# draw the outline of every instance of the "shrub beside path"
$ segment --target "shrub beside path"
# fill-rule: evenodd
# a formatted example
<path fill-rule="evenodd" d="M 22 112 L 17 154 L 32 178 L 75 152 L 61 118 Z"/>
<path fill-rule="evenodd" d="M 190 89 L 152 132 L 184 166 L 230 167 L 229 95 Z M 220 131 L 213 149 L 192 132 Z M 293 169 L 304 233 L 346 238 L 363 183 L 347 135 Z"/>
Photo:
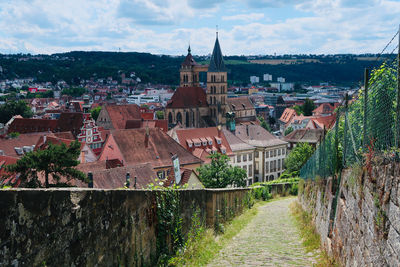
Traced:
<path fill-rule="evenodd" d="M 221 250 L 219 254 L 208 266 L 312 266 L 316 261 L 313 253 L 306 253 L 304 248 L 294 221 L 294 218 L 290 216 L 289 204 L 297 199 L 292 197 L 269 202 L 259 208 L 258 213 L 254 219 L 241 231 L 232 240 L 230 244 Z"/>

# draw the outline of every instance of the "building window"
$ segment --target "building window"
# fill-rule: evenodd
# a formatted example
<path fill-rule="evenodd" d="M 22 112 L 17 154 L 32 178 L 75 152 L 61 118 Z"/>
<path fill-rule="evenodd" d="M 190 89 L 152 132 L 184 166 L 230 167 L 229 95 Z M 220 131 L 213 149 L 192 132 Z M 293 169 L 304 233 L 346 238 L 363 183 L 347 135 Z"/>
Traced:
<path fill-rule="evenodd" d="M 279 172 L 281 168 L 281 159 L 278 159 L 278 165 L 277 168 Z"/>
<path fill-rule="evenodd" d="M 253 167 L 251 163 L 249 166 L 248 172 L 248 176 L 250 177 L 254 176 L 252 175 Z"/>
<path fill-rule="evenodd" d="M 246 172 L 247 174 L 247 165 L 244 165 L 243 168 Z"/>
<path fill-rule="evenodd" d="M 237 155 L 237 162 L 240 163 L 241 161 L 241 155 Z"/>
<path fill-rule="evenodd" d="M 281 154 L 281 149 L 278 149 L 278 156 L 282 155 Z"/>
<path fill-rule="evenodd" d="M 252 161 L 252 153 L 249 153 L 248 156 L 249 161 Z"/>
<path fill-rule="evenodd" d="M 157 173 L 157 177 L 160 179 L 164 179 L 165 177 L 165 172 L 163 171 L 158 171 Z"/>
<path fill-rule="evenodd" d="M 259 154 L 258 153 L 260 152 L 256 151 L 254 152 L 255 154 L 255 158 L 259 158 Z"/>
<path fill-rule="evenodd" d="M 266 153 L 265 156 L 267 158 L 269 158 L 269 151 L 264 152 Z"/>
<path fill-rule="evenodd" d="M 285 155 L 286 151 L 285 152 L 285 148 L 282 148 L 282 155 Z"/>
<path fill-rule="evenodd" d="M 265 167 L 265 173 L 269 173 L 269 162 L 266 162 Z"/>
<path fill-rule="evenodd" d="M 247 154 L 243 154 L 243 162 L 246 162 L 247 160 Z"/>

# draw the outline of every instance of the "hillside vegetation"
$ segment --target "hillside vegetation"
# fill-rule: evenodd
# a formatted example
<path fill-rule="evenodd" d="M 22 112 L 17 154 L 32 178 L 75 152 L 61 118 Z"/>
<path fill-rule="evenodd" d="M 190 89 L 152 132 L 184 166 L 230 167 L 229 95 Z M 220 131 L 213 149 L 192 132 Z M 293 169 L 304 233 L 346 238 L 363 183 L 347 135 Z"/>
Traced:
<path fill-rule="evenodd" d="M 142 82 L 147 82 L 174 85 L 179 84 L 179 69 L 184 57 L 160 56 L 147 53 L 128 52 L 124 53 L 118 52 L 86 52 L 76 51 L 72 52 L 49 55 L 39 55 L 35 56 L 18 54 L 19 55 L 0 55 L 0 65 L 3 70 L 0 74 L 0 79 L 25 78 L 29 77 L 36 78 L 39 82 L 64 80 L 68 83 L 74 85 L 79 84 L 80 80 L 95 77 L 101 78 L 110 77 L 118 79 L 121 71 L 127 73 L 135 72 L 137 76 L 141 78 Z M 249 76 L 256 75 L 262 80 L 262 75 L 268 73 L 273 75 L 274 80 L 278 77 L 285 77 L 287 82 L 306 82 L 310 83 L 327 82 L 342 85 L 357 85 L 362 79 L 363 71 L 365 67 L 377 66 L 380 62 L 374 61 L 374 56 L 362 57 L 354 55 L 344 56 L 311 56 L 295 59 L 288 57 L 276 57 L 249 59 L 244 56 L 229 56 L 225 58 L 229 73 L 228 77 L 230 84 L 243 85 L 248 84 Z M 195 57 L 196 61 L 206 65 L 209 59 L 202 57 Z"/>

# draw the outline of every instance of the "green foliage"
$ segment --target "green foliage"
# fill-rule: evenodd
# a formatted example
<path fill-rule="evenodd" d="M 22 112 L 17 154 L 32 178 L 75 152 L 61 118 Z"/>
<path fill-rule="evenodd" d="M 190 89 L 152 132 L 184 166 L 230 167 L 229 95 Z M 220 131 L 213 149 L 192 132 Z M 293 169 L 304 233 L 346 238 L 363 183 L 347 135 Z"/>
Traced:
<path fill-rule="evenodd" d="M 260 126 L 267 130 L 267 131 L 271 132 L 272 130 L 270 126 L 265 120 L 263 117 L 259 116 L 258 115 L 258 119 L 259 119 L 261 123 Z"/>
<path fill-rule="evenodd" d="M 156 110 L 156 115 L 157 119 L 162 120 L 164 119 L 165 115 L 164 116 L 164 111 L 158 110 L 157 112 Z"/>
<path fill-rule="evenodd" d="M 220 153 L 210 154 L 209 158 L 211 158 L 211 164 L 206 164 L 198 168 L 197 169 L 201 181 L 206 188 L 224 188 L 229 185 L 233 185 L 237 187 L 242 187 L 246 185 L 246 181 L 247 175 L 246 171 L 238 167 L 237 166 L 233 167 L 228 164 L 229 157 Z"/>
<path fill-rule="evenodd" d="M 305 103 L 301 106 L 301 110 L 303 111 L 304 116 L 311 116 L 312 114 L 312 112 L 316 107 L 314 103 L 311 99 L 306 98 L 305 101 Z"/>
<path fill-rule="evenodd" d="M 304 112 L 301 106 L 296 105 L 291 108 L 294 109 L 296 111 L 297 115 L 303 114 L 304 116 Z"/>
<path fill-rule="evenodd" d="M 22 101 L 9 101 L 2 105 L 0 105 L 0 123 L 6 123 L 15 115 L 20 115 L 25 118 L 29 118 L 33 116 L 33 113 L 29 107 L 25 102 L 21 100 Z"/>
<path fill-rule="evenodd" d="M 156 205 L 157 225 L 156 250 L 157 248 L 158 261 L 157 265 L 162 266 L 167 264 L 171 256 L 175 255 L 177 251 L 184 246 L 184 237 L 182 231 L 182 221 L 180 199 L 180 192 L 174 188 L 162 188 L 156 192 Z M 169 239 L 170 245 L 168 242 Z"/>
<path fill-rule="evenodd" d="M 18 132 L 12 132 L 8 134 L 10 138 L 16 138 L 20 136 L 20 133 Z"/>
<path fill-rule="evenodd" d="M 101 106 L 98 106 L 96 107 L 92 109 L 91 108 L 90 114 L 91 112 L 91 117 L 96 121 L 99 115 L 102 108 Z"/>
<path fill-rule="evenodd" d="M 284 134 L 285 136 L 289 134 L 295 130 L 291 127 L 289 127 L 285 130 Z"/>
<path fill-rule="evenodd" d="M 253 187 L 252 191 L 254 198 L 254 199 L 266 201 L 267 200 L 272 199 L 272 195 L 270 192 L 269 186 L 267 185 L 262 185 L 264 186 Z"/>
<path fill-rule="evenodd" d="M 75 97 L 79 97 L 86 93 L 86 89 L 85 88 L 77 87 L 70 87 L 72 88 L 63 89 L 61 93 L 63 95 L 67 95 Z"/>
<path fill-rule="evenodd" d="M 310 144 L 306 143 L 300 143 L 296 145 L 296 146 L 289 154 L 285 160 L 285 164 L 286 168 L 289 172 L 298 171 L 301 169 L 301 168 L 307 161 L 313 153 L 314 151 L 313 147 Z"/>
<path fill-rule="evenodd" d="M 80 162 L 76 159 L 79 157 L 81 144 L 77 141 L 73 141 L 68 147 L 64 144 L 56 145 L 49 143 L 47 149 L 30 152 L 26 153 L 22 158 L 18 160 L 16 164 L 10 165 L 7 166 L 7 171 L 14 174 L 19 174 L 19 179 L 21 182 L 20 186 L 25 187 L 50 187 L 50 178 L 52 178 L 53 184 L 60 184 L 61 178 L 65 178 L 68 182 L 73 179 L 78 179 L 86 182 L 86 175 L 75 168 Z M 45 182 L 43 185 L 38 176 L 41 176 L 45 178 Z"/>

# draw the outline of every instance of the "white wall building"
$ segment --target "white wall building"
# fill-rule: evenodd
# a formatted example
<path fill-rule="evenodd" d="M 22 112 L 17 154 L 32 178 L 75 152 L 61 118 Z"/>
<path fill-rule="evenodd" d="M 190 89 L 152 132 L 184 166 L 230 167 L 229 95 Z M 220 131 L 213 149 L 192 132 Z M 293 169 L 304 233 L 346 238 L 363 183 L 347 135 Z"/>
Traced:
<path fill-rule="evenodd" d="M 128 99 L 126 99 L 129 104 L 136 104 L 140 106 L 142 104 L 144 104 L 152 102 L 158 102 L 160 101 L 160 97 L 158 95 L 154 96 L 140 95 L 131 95 L 126 98 Z"/>
<path fill-rule="evenodd" d="M 263 80 L 266 81 L 272 81 L 273 80 L 272 75 L 268 74 L 264 74 L 263 76 Z"/>
<path fill-rule="evenodd" d="M 257 76 L 250 76 L 250 81 L 252 84 L 257 83 L 259 83 L 259 77 Z"/>

